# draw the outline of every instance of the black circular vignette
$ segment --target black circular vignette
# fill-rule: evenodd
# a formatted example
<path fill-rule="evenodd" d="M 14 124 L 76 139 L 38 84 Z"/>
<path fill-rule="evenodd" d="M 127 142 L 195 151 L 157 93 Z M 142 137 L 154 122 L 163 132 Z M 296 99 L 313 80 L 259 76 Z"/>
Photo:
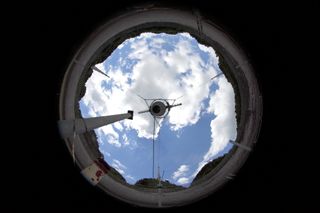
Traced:
<path fill-rule="evenodd" d="M 206 16 L 211 18 L 229 32 L 245 50 L 257 74 L 264 100 L 264 111 L 262 127 L 257 145 L 236 177 L 216 193 L 196 203 L 187 206 L 171 209 L 176 210 L 207 208 L 214 210 L 237 210 L 276 209 L 303 209 L 315 207 L 314 198 L 309 191 L 317 189 L 313 176 L 316 167 L 305 165 L 304 160 L 310 158 L 303 153 L 298 154 L 299 142 L 309 143 L 314 139 L 298 131 L 302 129 L 311 131 L 311 127 L 300 127 L 307 121 L 291 108 L 296 104 L 296 98 L 303 96 L 302 90 L 297 89 L 295 83 L 301 79 L 301 71 L 306 65 L 298 67 L 292 65 L 295 56 L 293 44 L 297 44 L 297 51 L 301 50 L 303 45 L 296 42 L 302 33 L 296 31 L 296 26 L 300 26 L 304 29 L 314 28 L 315 15 L 311 9 L 297 5 L 282 5 L 270 3 L 266 4 L 262 3 L 248 4 L 229 2 L 212 3 L 207 1 L 193 1 L 182 3 L 164 3 L 185 7 L 196 7 Z M 26 167 L 29 175 L 27 187 L 28 196 L 14 196 L 26 204 L 21 206 L 42 210 L 44 205 L 48 209 L 95 210 L 126 210 L 132 208 L 132 206 L 119 201 L 92 187 L 79 173 L 79 169 L 73 165 L 71 156 L 58 134 L 56 123 L 58 119 L 58 107 L 59 92 L 64 73 L 71 58 L 79 45 L 90 33 L 94 29 L 118 11 L 128 8 L 128 4 L 133 5 L 140 5 L 143 1 L 118 1 L 102 6 L 95 4 L 85 5 L 77 4 L 72 6 L 62 5 L 42 5 L 41 10 L 30 10 L 34 15 L 29 22 L 32 23 L 30 49 L 35 69 L 28 69 L 29 73 L 26 77 L 32 84 L 25 88 L 32 93 L 32 105 L 40 106 L 30 109 L 41 125 L 26 127 L 29 133 L 22 138 L 28 137 L 28 156 L 32 161 L 24 164 L 22 170 Z M 9 190 L 18 195 L 19 187 L 14 188 Z M 14 161 L 14 165 L 21 165 L 21 161 Z M 46 95 L 40 94 L 40 90 L 45 91 Z M 41 81 L 34 76 L 41 76 Z M 310 7 L 318 8 L 316 4 Z M 299 16 L 297 11 L 303 11 Z"/>

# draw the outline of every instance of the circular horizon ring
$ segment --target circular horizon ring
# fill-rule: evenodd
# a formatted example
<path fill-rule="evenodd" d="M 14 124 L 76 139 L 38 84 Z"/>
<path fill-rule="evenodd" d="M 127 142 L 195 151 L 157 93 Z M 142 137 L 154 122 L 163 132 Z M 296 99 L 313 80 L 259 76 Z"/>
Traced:
<path fill-rule="evenodd" d="M 150 192 L 136 190 L 116 181 L 107 175 L 102 177 L 97 186 L 110 195 L 128 203 L 140 206 L 157 208 L 179 206 L 189 204 L 205 197 L 214 192 L 228 181 L 230 176 L 234 176 L 244 163 L 248 156 L 251 149 L 257 140 L 260 129 L 262 117 L 262 96 L 253 70 L 245 54 L 228 34 L 224 32 L 217 26 L 208 20 L 202 19 L 199 28 L 199 16 L 189 11 L 185 11 L 168 8 L 149 8 L 145 9 L 137 9 L 123 14 L 107 22 L 95 31 L 81 46 L 70 63 L 65 74 L 62 85 L 59 103 L 59 120 L 72 120 L 80 117 L 78 102 L 83 92 L 80 88 L 86 80 L 91 66 L 101 61 L 111 54 L 114 49 L 126 39 L 144 32 L 163 32 L 167 33 L 188 32 L 201 43 L 211 46 L 221 54 L 230 68 L 228 73 L 224 73 L 233 86 L 239 102 L 237 138 L 234 143 L 237 147 L 232 156 L 223 160 L 221 168 L 216 168 L 199 181 L 195 186 L 179 191 L 158 193 L 158 191 Z M 89 133 L 77 135 L 72 138 L 64 139 L 71 154 L 74 142 L 74 155 L 76 164 L 83 170 L 93 164 L 99 156 L 97 148 L 88 141 Z"/>

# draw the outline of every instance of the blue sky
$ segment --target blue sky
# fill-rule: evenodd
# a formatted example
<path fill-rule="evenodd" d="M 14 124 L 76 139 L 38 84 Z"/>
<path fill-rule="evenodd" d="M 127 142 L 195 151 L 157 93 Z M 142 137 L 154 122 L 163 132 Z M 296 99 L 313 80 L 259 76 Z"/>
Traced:
<path fill-rule="evenodd" d="M 159 125 L 156 125 L 155 144 L 155 168 L 160 167 L 161 175 L 164 171 L 164 179 L 176 184 L 187 186 L 206 163 L 228 152 L 232 147 L 228 140 L 236 140 L 235 100 L 233 88 L 223 74 L 211 81 L 210 79 L 221 72 L 218 66 L 219 59 L 212 48 L 200 44 L 186 32 L 174 35 L 164 34 L 143 33 L 139 36 L 126 40 L 102 63 L 95 66 L 110 76 L 109 78 L 97 72 L 93 72 L 86 84 L 86 94 L 80 101 L 80 108 L 83 117 L 92 117 L 124 113 L 128 110 L 134 110 L 134 120 L 124 120 L 95 130 L 98 137 L 99 148 L 107 162 L 121 173 L 128 182 L 133 184 L 139 179 L 152 177 L 152 149 L 153 117 L 148 113 L 140 114 L 136 112 L 148 109 L 148 105 L 138 96 L 155 99 L 160 98 L 177 99 L 176 102 L 183 105 L 173 108 L 165 119 L 158 119 Z"/>

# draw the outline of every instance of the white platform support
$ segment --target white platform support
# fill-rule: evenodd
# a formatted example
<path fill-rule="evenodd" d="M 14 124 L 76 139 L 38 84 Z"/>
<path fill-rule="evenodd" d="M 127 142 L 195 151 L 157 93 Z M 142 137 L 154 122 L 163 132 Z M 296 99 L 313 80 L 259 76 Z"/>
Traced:
<path fill-rule="evenodd" d="M 58 121 L 58 125 L 61 136 L 64 139 L 70 137 L 71 137 L 75 134 L 81 134 L 92 130 L 101 127 L 121 120 L 128 119 L 132 119 L 133 117 L 133 111 L 128 111 L 128 113 L 106 116 L 90 118 L 82 118 L 71 120 L 62 120 Z"/>

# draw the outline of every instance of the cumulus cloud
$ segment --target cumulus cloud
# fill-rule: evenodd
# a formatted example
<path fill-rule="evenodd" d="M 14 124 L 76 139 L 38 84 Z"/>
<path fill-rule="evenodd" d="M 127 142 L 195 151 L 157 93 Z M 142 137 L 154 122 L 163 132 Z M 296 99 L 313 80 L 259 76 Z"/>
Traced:
<path fill-rule="evenodd" d="M 104 151 L 103 154 L 106 156 L 111 157 L 111 154 L 108 152 Z"/>
<path fill-rule="evenodd" d="M 190 168 L 189 165 L 186 165 L 184 164 L 180 166 L 172 175 L 172 179 L 176 181 L 177 184 L 184 185 L 188 184 L 193 179 L 189 176 L 188 178 L 187 175 L 188 173 Z"/>
<path fill-rule="evenodd" d="M 225 77 L 217 78 L 219 89 L 212 94 L 210 96 L 209 106 L 207 110 L 210 113 L 214 113 L 216 116 L 216 118 L 212 120 L 210 125 L 211 129 L 211 144 L 209 149 L 205 155 L 204 154 L 203 160 L 199 164 L 197 170 L 193 173 L 193 177 L 198 173 L 205 164 L 214 159 L 221 151 L 225 149 L 228 144 L 230 140 L 235 140 L 237 135 L 236 128 L 235 101 L 235 95 L 232 86 Z"/>
<path fill-rule="evenodd" d="M 183 177 L 181 178 L 179 178 L 177 182 L 179 184 L 183 185 L 189 183 L 190 179 L 189 181 L 189 178 Z"/>
<path fill-rule="evenodd" d="M 102 139 L 103 137 L 102 144 L 105 141 L 110 144 L 115 146 L 116 147 L 121 147 L 121 143 L 119 141 L 119 135 L 114 129 L 112 125 L 108 125 L 101 127 L 97 129 L 96 128 L 96 133 L 98 137 Z"/>
<path fill-rule="evenodd" d="M 185 176 L 188 171 L 189 171 L 189 166 L 187 165 L 182 165 L 173 173 L 172 178 L 175 180 L 179 178 L 182 179 L 179 177 Z"/>
<path fill-rule="evenodd" d="M 131 182 L 136 180 L 135 179 L 134 177 L 130 175 L 126 175 L 126 178 L 130 180 Z"/>
<path fill-rule="evenodd" d="M 223 149 L 224 149 L 230 140 L 235 140 L 237 135 L 236 128 L 235 102 L 235 96 L 234 91 L 230 83 L 228 83 L 225 77 L 223 77 L 218 79 L 219 83 L 218 82 L 219 88 L 213 95 L 212 93 L 209 104 L 208 112 L 213 112 L 217 117 L 211 121 L 211 133 L 212 143 L 210 148 L 208 152 L 204 157 L 204 159 L 209 159 L 219 153 Z"/>
<path fill-rule="evenodd" d="M 130 144 L 129 141 L 129 140 L 126 134 L 124 134 L 123 137 L 124 145 L 127 146 Z"/>
<path fill-rule="evenodd" d="M 206 163 L 210 161 L 227 146 L 229 140 L 236 140 L 235 102 L 234 93 L 232 86 L 223 75 L 213 81 L 209 79 L 221 72 L 218 63 L 219 59 L 212 48 L 199 44 L 187 33 L 177 34 L 181 37 L 172 43 L 172 48 L 168 49 L 161 47 L 169 41 L 151 33 L 144 33 L 139 36 L 128 40 L 117 48 L 122 50 L 126 48 L 130 49 L 124 58 L 116 64 L 106 66 L 102 63 L 95 66 L 110 76 L 110 79 L 94 71 L 86 84 L 86 94 L 81 100 L 88 109 L 88 115 L 91 117 L 124 113 L 128 110 L 135 110 L 134 121 L 126 120 L 102 127 L 96 131 L 99 138 L 116 147 L 129 147 L 132 142 L 124 133 L 128 130 L 134 130 L 140 138 L 152 139 L 153 130 L 153 119 L 149 113 L 137 114 L 137 112 L 148 109 L 147 103 L 138 96 L 155 99 L 160 98 L 174 99 L 180 97 L 175 103 L 183 103 L 180 107 L 172 108 L 167 118 L 170 129 L 177 132 L 187 126 L 196 124 L 204 112 L 216 115 L 210 124 L 211 136 L 211 143 L 209 149 L 204 155 L 195 172 L 191 176 L 185 177 L 190 168 L 186 165 L 182 165 L 173 173 L 172 178 L 180 184 L 187 184 Z M 157 136 L 163 121 L 160 119 L 155 131 Z M 210 87 L 214 83 L 218 89 L 210 93 Z M 121 172 L 124 168 L 113 162 Z M 204 104 L 204 100 L 209 100 L 209 107 Z M 208 58 L 203 58 L 203 52 Z"/>
<path fill-rule="evenodd" d="M 109 75 L 111 79 L 106 79 L 103 75 L 94 72 L 86 84 L 87 91 L 83 99 L 84 104 L 88 106 L 90 116 L 115 114 L 125 112 L 128 110 L 140 111 L 149 108 L 146 104 L 138 95 L 147 98 L 164 98 L 173 99 L 181 97 L 177 102 L 182 102 L 182 107 L 173 108 L 168 117 L 169 123 L 172 130 L 176 131 L 188 125 L 195 124 L 200 118 L 200 114 L 203 109 L 202 101 L 209 97 L 209 87 L 212 82 L 210 78 L 219 72 L 214 65 L 217 60 L 214 50 L 204 49 L 207 47 L 200 47 L 210 53 L 210 59 L 206 63 L 201 57 L 199 51 L 194 51 L 194 48 L 200 48 L 199 46 L 192 44 L 192 37 L 185 33 L 181 35 L 179 41 L 173 45 L 174 49 L 170 51 L 163 49 L 160 52 L 155 50 L 165 43 L 165 39 L 157 38 L 148 41 L 157 34 L 149 33 L 143 33 L 137 38 L 129 39 L 126 43 L 131 49 L 128 56 L 128 60 L 137 60 L 137 63 L 132 68 L 131 72 L 125 72 L 118 67 L 110 66 L 106 67 L 102 64 L 98 64 L 97 67 Z M 134 118 L 134 122 L 128 121 L 123 122 L 124 126 L 114 125 L 117 130 L 122 131 L 123 127 L 136 130 L 138 137 L 151 139 L 153 132 L 153 118 L 147 113 L 143 114 L 135 114 Z M 105 89 L 101 86 L 105 83 L 111 85 L 111 89 Z M 156 128 L 156 138 L 160 128 L 158 125 Z M 113 145 L 120 146 L 114 140 Z"/>
<path fill-rule="evenodd" d="M 113 159 L 111 166 L 115 169 L 122 175 L 126 174 L 125 173 L 125 171 L 124 171 L 127 167 L 122 164 L 119 160 L 115 159 Z"/>

